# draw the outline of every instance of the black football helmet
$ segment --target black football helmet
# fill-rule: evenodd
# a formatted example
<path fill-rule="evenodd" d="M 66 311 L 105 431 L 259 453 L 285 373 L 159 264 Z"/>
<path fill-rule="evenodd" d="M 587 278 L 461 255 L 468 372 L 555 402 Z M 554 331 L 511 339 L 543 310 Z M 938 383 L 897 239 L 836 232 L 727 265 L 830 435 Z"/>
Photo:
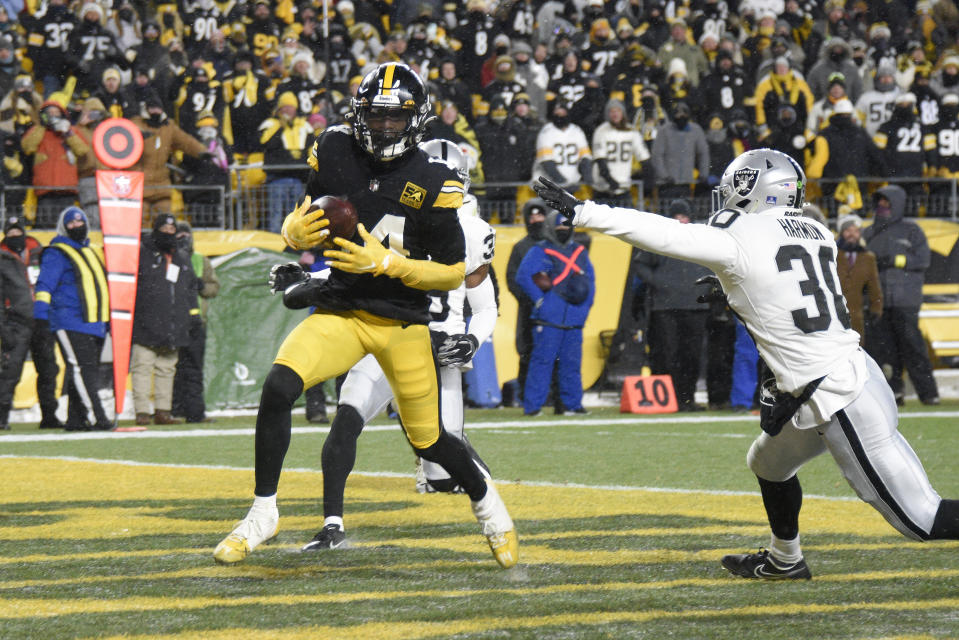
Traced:
<path fill-rule="evenodd" d="M 433 116 L 430 100 L 423 81 L 406 64 L 389 62 L 380 65 L 365 76 L 352 102 L 352 111 L 349 117 L 355 137 L 360 146 L 378 161 L 389 161 L 402 156 L 417 146 L 423 136 L 426 125 Z M 408 120 L 405 128 L 399 132 L 374 130 L 369 125 L 369 115 L 384 115 L 402 112 Z"/>

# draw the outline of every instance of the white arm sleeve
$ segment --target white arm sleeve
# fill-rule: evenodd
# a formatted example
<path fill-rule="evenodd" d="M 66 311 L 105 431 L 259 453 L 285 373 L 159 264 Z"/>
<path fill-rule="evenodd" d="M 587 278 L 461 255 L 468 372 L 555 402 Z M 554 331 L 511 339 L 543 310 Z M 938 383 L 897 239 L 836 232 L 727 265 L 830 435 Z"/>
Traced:
<path fill-rule="evenodd" d="M 716 272 L 732 272 L 740 258 L 739 244 L 724 229 L 701 224 L 682 224 L 675 220 L 653 213 L 631 209 L 611 207 L 588 201 L 577 212 L 574 221 L 575 225 L 597 230 L 640 248 L 656 253 L 689 261 L 705 266 Z"/>
<path fill-rule="evenodd" d="M 480 345 L 481 345 L 492 335 L 498 314 L 494 289 L 491 278 L 487 275 L 476 287 L 466 289 L 467 299 L 470 305 L 472 315 L 469 321 L 468 332 L 475 337 Z"/>

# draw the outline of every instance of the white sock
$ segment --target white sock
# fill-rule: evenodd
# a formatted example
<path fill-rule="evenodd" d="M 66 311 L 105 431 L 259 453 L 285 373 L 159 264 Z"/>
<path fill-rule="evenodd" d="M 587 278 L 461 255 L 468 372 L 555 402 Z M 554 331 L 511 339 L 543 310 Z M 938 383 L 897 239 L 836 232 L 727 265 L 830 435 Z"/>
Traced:
<path fill-rule="evenodd" d="M 263 509 L 271 510 L 276 509 L 276 493 L 271 496 L 264 497 L 258 496 L 254 496 L 253 508 L 258 510 Z"/>
<path fill-rule="evenodd" d="M 324 521 L 324 527 L 332 524 L 337 526 L 341 531 L 345 531 L 343 523 L 343 518 L 339 516 L 327 516 Z"/>
<path fill-rule="evenodd" d="M 769 550 L 773 558 L 780 564 L 784 566 L 795 564 L 803 558 L 800 546 L 799 535 L 791 540 L 783 540 L 771 533 L 771 540 Z"/>

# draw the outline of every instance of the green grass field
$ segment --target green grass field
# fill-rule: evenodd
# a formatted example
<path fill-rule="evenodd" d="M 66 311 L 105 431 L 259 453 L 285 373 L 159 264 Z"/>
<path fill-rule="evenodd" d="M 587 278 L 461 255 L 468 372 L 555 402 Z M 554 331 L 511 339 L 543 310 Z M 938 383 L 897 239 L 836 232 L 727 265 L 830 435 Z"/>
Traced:
<path fill-rule="evenodd" d="M 755 480 L 744 464 L 746 451 L 759 426 L 756 417 L 721 414 L 640 418 L 605 409 L 584 418 L 522 418 L 516 410 L 469 411 L 470 439 L 491 467 L 520 532 L 520 566 L 505 572 L 496 565 L 463 496 L 419 495 L 413 489 L 413 455 L 397 427 L 380 420 L 362 436 L 356 470 L 347 487 L 346 524 L 350 548 L 312 554 L 297 553 L 322 524 L 320 453 L 325 431 L 298 417 L 279 493 L 281 534 L 233 568 L 214 565 L 211 550 L 248 508 L 252 496 L 253 418 L 230 418 L 202 428 L 153 428 L 141 434 L 51 434 L 20 424 L 0 438 L 0 638 L 335 638 L 340 639 L 493 638 L 902 639 L 959 637 L 959 542 L 916 543 L 900 536 L 852 493 L 828 455 L 811 462 L 800 474 L 806 495 L 801 519 L 803 546 L 814 580 L 763 584 L 732 577 L 718 564 L 721 555 L 766 546 L 769 534 Z M 959 497 L 959 401 L 930 411 L 908 406 L 900 425 L 942 496 Z"/>

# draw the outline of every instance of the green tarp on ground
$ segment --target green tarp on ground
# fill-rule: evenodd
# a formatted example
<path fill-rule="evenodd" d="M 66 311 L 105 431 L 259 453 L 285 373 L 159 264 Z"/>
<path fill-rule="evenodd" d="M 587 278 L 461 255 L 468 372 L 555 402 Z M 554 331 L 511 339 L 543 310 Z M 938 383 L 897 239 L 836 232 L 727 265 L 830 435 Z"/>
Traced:
<path fill-rule="evenodd" d="M 283 304 L 281 295 L 271 295 L 267 283 L 271 266 L 296 260 L 296 255 L 256 248 L 248 248 L 214 259 L 213 264 L 221 284 L 219 295 L 211 301 L 208 317 L 204 373 L 206 408 L 216 410 L 254 407 L 258 405 L 263 380 L 269 371 L 279 346 L 292 329 L 308 315 L 308 310 L 289 310 Z"/>

